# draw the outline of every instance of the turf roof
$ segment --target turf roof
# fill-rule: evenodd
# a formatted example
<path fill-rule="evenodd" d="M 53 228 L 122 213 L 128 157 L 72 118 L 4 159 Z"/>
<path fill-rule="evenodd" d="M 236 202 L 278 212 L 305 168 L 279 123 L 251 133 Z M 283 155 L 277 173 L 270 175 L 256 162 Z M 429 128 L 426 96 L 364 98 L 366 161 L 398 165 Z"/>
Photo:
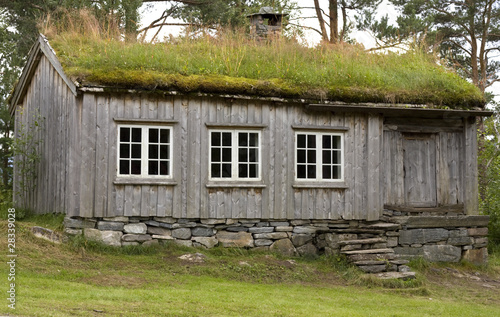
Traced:
<path fill-rule="evenodd" d="M 152 90 L 223 94 L 240 94 L 254 96 L 308 99 L 310 101 L 331 101 L 403 104 L 420 104 L 435 108 L 466 109 L 484 107 L 485 99 L 479 89 L 456 74 L 440 65 L 430 56 L 417 52 L 402 54 L 374 54 L 365 52 L 358 46 L 319 47 L 308 48 L 291 41 L 279 40 L 268 43 L 250 41 L 242 36 L 230 36 L 217 39 L 205 38 L 194 40 L 180 40 L 169 43 L 152 44 L 128 43 L 116 40 L 67 35 L 59 35 L 50 40 L 66 73 L 83 86 L 98 86 Z"/>

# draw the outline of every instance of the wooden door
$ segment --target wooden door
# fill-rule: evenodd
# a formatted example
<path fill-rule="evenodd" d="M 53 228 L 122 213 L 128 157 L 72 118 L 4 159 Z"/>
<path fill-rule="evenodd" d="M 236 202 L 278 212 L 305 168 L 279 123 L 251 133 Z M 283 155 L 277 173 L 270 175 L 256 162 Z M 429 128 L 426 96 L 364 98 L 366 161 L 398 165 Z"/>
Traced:
<path fill-rule="evenodd" d="M 403 156 L 405 205 L 412 207 L 437 207 L 437 202 L 436 162 L 436 134 L 432 133 L 403 133 Z"/>

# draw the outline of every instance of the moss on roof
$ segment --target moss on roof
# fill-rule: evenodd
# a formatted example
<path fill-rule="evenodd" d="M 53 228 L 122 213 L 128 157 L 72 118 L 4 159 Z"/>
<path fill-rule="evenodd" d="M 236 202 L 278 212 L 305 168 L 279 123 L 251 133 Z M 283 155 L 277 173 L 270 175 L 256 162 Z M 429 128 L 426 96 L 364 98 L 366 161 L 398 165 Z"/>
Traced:
<path fill-rule="evenodd" d="M 251 95 L 352 102 L 399 103 L 422 104 L 433 107 L 447 107 L 457 109 L 467 109 L 484 106 L 485 100 L 479 89 L 456 74 L 440 65 L 430 56 L 417 52 L 402 54 L 376 54 L 364 52 L 362 48 L 355 46 L 324 47 L 308 48 L 291 41 L 279 40 L 268 43 L 253 42 L 242 36 L 234 35 L 216 39 L 207 37 L 195 40 L 180 40 L 169 43 L 153 44 L 127 43 L 117 40 L 85 37 L 72 35 L 58 35 L 50 40 L 67 74 L 82 85 L 93 85 L 154 90 L 174 90 L 184 92 L 195 92 Z"/>

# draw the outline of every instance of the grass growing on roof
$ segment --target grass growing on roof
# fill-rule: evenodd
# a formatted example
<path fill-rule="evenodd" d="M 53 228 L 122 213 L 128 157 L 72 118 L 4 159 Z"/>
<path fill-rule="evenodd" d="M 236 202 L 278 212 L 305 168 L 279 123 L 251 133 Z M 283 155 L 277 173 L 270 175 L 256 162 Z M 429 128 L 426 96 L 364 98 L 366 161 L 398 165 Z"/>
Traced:
<path fill-rule="evenodd" d="M 108 37 L 82 35 L 74 33 L 59 33 L 50 37 L 51 43 L 58 55 L 66 72 L 83 83 L 133 88 L 176 90 L 184 92 L 197 92 L 270 96 L 353 102 L 409 103 L 452 108 L 466 108 L 485 105 L 483 95 L 476 87 L 438 64 L 432 56 L 416 51 L 403 54 L 376 54 L 364 52 L 361 47 L 353 45 L 305 47 L 292 40 L 280 39 L 265 43 L 249 40 L 244 33 L 227 32 L 216 38 L 209 36 L 192 39 L 180 38 L 167 43 L 150 44 L 125 42 Z"/>

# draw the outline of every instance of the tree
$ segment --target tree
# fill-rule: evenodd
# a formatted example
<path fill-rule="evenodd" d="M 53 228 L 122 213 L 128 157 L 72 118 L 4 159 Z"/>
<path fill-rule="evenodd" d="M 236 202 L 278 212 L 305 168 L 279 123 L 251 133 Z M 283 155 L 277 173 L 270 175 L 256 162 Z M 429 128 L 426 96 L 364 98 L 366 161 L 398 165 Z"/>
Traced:
<path fill-rule="evenodd" d="M 428 50 L 438 50 L 444 58 L 466 78 L 470 80 L 483 92 L 495 82 L 500 80 L 498 74 L 500 67 L 500 62 L 493 59 L 494 55 L 500 53 L 500 0 L 414 0 L 408 1 L 404 0 L 389 0 L 402 14 L 397 18 L 396 25 L 390 25 L 388 17 L 384 17 L 379 21 L 374 21 L 373 16 L 369 16 L 362 24 L 373 32 L 379 40 L 385 44 L 398 43 L 416 38 L 421 40 L 425 39 Z"/>
<path fill-rule="evenodd" d="M 368 14 L 370 14 L 378 7 L 382 0 L 328 0 L 328 14 L 322 9 L 318 0 L 313 0 L 317 18 L 319 23 L 320 29 L 311 28 L 321 35 L 323 41 L 327 43 L 341 43 L 347 40 L 347 36 L 354 29 L 354 24 L 348 20 L 349 12 L 352 11 L 362 16 Z M 339 20 L 343 24 L 339 29 Z M 341 20 L 339 17 L 339 9 L 341 13 Z"/>

